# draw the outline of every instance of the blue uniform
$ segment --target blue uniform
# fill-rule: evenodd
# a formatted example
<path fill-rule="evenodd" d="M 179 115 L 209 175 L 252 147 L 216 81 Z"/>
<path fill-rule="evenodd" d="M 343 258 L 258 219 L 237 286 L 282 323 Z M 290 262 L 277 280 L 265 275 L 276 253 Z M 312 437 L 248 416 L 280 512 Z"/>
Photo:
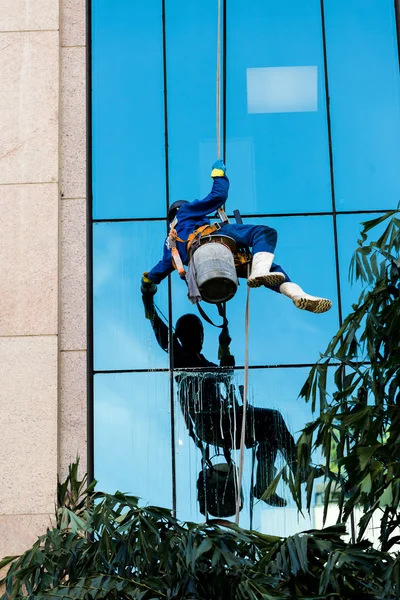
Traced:
<path fill-rule="evenodd" d="M 215 212 L 227 201 L 229 186 L 229 181 L 227 177 L 214 177 L 212 191 L 203 199 L 184 204 L 179 208 L 175 227 L 178 237 L 186 241 L 190 234 L 203 225 L 210 224 L 210 220 L 207 215 Z M 258 252 L 274 252 L 277 241 L 277 233 L 275 229 L 262 225 L 226 224 L 221 233 L 231 237 L 242 247 L 250 247 L 254 254 Z M 166 239 L 162 259 L 148 272 L 147 276 L 153 283 L 158 284 L 174 270 L 172 263 L 171 252 L 167 245 Z M 188 265 L 187 242 L 177 242 L 177 246 L 183 265 Z M 286 281 L 290 281 L 288 276 L 279 265 L 273 264 L 270 271 L 279 271 L 285 275 Z"/>
<path fill-rule="evenodd" d="M 207 215 L 217 211 L 226 201 L 228 196 L 229 184 L 229 179 L 225 176 L 214 178 L 211 192 L 204 199 L 191 202 L 180 207 L 177 216 L 177 220 L 175 228 L 178 236 L 183 240 L 187 240 L 190 234 L 202 225 L 210 224 L 210 220 Z M 174 270 L 171 258 L 171 251 L 167 246 L 167 240 L 166 240 L 162 259 L 157 264 L 146 276 L 153 282 L 157 284 L 159 283 Z M 186 246 L 186 242 L 178 242 L 177 247 L 183 264 L 188 265 L 188 258 Z"/>

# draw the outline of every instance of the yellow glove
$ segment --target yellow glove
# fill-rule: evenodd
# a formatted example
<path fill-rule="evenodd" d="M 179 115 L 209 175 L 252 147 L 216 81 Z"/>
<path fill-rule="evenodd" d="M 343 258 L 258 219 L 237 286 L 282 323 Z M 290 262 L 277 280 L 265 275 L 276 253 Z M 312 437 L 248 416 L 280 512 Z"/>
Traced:
<path fill-rule="evenodd" d="M 157 285 L 153 282 L 147 277 L 148 273 L 149 272 L 144 272 L 142 276 L 141 285 L 141 290 L 142 294 L 150 295 L 154 295 L 157 291 Z"/>
<path fill-rule="evenodd" d="M 142 276 L 142 282 L 147 283 L 152 283 L 150 279 L 147 276 L 149 272 L 144 272 Z"/>
<path fill-rule="evenodd" d="M 213 164 L 212 169 L 211 176 L 212 178 L 217 177 L 223 177 L 225 174 L 226 169 L 226 165 L 224 164 L 223 160 L 219 159 Z"/>

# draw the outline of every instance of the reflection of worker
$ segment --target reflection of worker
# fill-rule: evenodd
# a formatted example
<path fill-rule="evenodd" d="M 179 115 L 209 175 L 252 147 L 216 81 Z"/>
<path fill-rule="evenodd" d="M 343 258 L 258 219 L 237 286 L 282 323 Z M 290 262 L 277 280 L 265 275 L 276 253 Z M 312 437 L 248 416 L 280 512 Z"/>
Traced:
<path fill-rule="evenodd" d="M 309 295 L 298 285 L 290 281 L 288 276 L 281 267 L 273 262 L 275 249 L 277 242 L 277 233 L 275 229 L 262 225 L 249 225 L 224 223 L 223 228 L 223 234 L 233 238 L 240 247 L 248 247 L 252 249 L 253 257 L 251 273 L 247 282 L 250 287 L 259 287 L 263 285 L 292 299 L 296 307 L 305 310 L 316 313 L 323 313 L 330 309 L 332 304 L 329 300 Z M 218 160 L 213 166 L 211 176 L 214 180 L 211 193 L 203 199 L 190 202 L 180 200 L 172 204 L 168 213 L 168 220 L 175 235 L 176 245 L 183 264 L 188 265 L 188 250 L 187 245 L 190 237 L 196 232 L 200 235 L 199 228 L 209 225 L 208 229 L 204 230 L 202 234 L 207 235 L 213 231 L 208 215 L 214 212 L 226 202 L 228 194 L 229 182 L 225 174 L 226 168 L 222 160 Z M 159 283 L 174 270 L 171 255 L 171 243 L 167 237 L 162 260 L 148 272 L 143 273 L 143 284 Z"/>
<path fill-rule="evenodd" d="M 239 448 L 243 413 L 243 407 L 238 404 L 232 379 L 232 371 L 235 361 L 229 350 L 230 339 L 228 330 L 225 326 L 219 337 L 220 345 L 220 366 L 232 368 L 221 371 L 205 369 L 201 371 L 180 373 L 177 378 L 179 382 L 180 401 L 186 423 L 203 442 L 228 449 Z M 274 464 L 279 449 L 292 468 L 296 470 L 296 450 L 294 441 L 279 411 L 249 406 L 246 412 L 246 447 L 256 446 L 257 465 L 256 484 L 254 488 L 254 497 L 260 498 L 275 476 Z M 173 338 L 173 364 L 176 369 L 192 368 L 197 369 L 218 366 L 208 361 L 201 353 L 204 333 L 202 322 L 196 315 L 186 314 L 178 319 Z M 168 352 L 168 326 L 161 321 L 154 307 L 153 298 L 156 289 L 156 285 L 142 288 L 146 317 L 150 320 L 158 342 L 162 349 Z M 274 506 L 286 506 L 286 501 L 274 493 L 266 502 Z"/>

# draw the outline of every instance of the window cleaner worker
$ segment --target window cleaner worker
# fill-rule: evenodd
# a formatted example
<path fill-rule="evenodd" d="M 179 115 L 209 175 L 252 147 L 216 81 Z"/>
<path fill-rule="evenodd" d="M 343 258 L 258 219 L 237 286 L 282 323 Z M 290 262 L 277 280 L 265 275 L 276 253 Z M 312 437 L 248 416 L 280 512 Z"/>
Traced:
<path fill-rule="evenodd" d="M 291 299 L 297 308 L 315 313 L 322 313 L 328 311 L 332 305 L 330 300 L 308 294 L 297 284 L 292 282 L 287 274 L 280 266 L 273 262 L 275 249 L 277 242 L 277 231 L 269 226 L 259 225 L 221 223 L 223 234 L 232 237 L 240 247 L 249 247 L 252 251 L 253 256 L 251 272 L 247 282 L 248 286 L 253 287 L 264 286 L 286 296 Z M 181 260 L 184 265 L 188 264 L 187 242 L 190 235 L 194 233 L 200 228 L 211 224 L 207 215 L 214 213 L 227 201 L 229 186 L 229 181 L 226 175 L 226 166 L 222 160 L 218 160 L 213 165 L 211 175 L 213 182 L 212 190 L 204 199 L 191 201 L 179 200 L 173 203 L 168 212 L 168 220 L 176 234 L 176 246 Z M 158 284 L 174 270 L 169 240 L 167 237 L 165 244 L 162 258 L 150 271 L 143 274 L 142 281 L 143 287 L 150 287 L 154 284 Z M 206 229 L 205 234 L 209 233 Z"/>

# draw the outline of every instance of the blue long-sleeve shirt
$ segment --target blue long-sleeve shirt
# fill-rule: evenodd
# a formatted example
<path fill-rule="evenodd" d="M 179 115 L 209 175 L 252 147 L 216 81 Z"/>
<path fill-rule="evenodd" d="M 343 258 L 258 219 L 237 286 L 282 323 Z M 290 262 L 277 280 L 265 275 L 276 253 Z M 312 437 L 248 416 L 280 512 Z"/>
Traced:
<path fill-rule="evenodd" d="M 210 193 L 202 200 L 197 199 L 180 207 L 177 214 L 177 221 L 175 227 L 178 237 L 186 241 L 191 233 L 203 225 L 210 224 L 210 220 L 207 215 L 214 212 L 226 202 L 228 196 L 229 184 L 229 179 L 226 176 L 214 178 L 212 189 Z M 172 263 L 171 251 L 167 246 L 167 238 L 164 245 L 163 257 L 149 272 L 147 276 L 152 282 L 158 284 L 174 270 Z M 177 242 L 177 247 L 183 264 L 188 265 L 187 242 Z"/>

